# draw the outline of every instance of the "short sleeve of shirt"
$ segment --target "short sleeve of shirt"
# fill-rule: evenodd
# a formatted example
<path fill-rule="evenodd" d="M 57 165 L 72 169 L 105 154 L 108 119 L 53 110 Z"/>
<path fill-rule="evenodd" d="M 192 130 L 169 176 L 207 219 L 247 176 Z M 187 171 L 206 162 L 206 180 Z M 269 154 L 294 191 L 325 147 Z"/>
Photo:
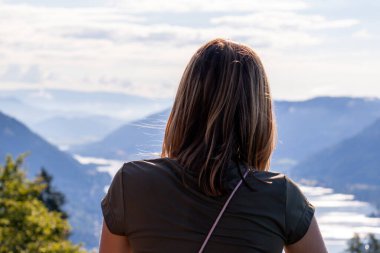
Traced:
<path fill-rule="evenodd" d="M 315 212 L 315 208 L 307 199 L 296 184 L 296 183 L 289 178 L 285 176 L 286 186 L 286 209 L 285 220 L 286 240 L 285 244 L 289 245 L 294 243 L 301 239 L 306 233 L 310 225 Z"/>
<path fill-rule="evenodd" d="M 115 175 L 109 188 L 107 193 L 101 202 L 101 206 L 104 220 L 107 226 L 111 233 L 118 235 L 125 235 L 125 222 L 124 191 L 123 174 L 123 170 L 124 164 L 122 168 L 119 169 Z"/>

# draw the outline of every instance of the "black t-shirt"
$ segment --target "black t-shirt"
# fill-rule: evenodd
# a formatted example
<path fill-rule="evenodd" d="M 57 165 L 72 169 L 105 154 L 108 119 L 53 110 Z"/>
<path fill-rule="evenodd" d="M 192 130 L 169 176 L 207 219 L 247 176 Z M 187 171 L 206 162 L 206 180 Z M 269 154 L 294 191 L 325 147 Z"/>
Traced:
<path fill-rule="evenodd" d="M 134 253 L 189 252 L 193 253 L 198 251 L 228 196 L 210 197 L 203 194 L 197 186 L 197 179 L 192 173 L 186 173 L 187 187 L 183 185 L 181 176 L 182 166 L 174 159 L 162 158 L 124 163 L 115 176 L 106 195 L 102 201 L 101 206 L 105 222 L 110 231 L 115 234 L 127 236 Z M 264 171 L 250 171 L 246 177 L 246 181 L 254 191 L 242 184 L 232 199 L 212 235 L 204 251 L 214 253 L 229 252 L 264 252 L 271 253 L 282 252 L 284 245 L 295 243 L 302 238 L 307 231 L 313 217 L 315 209 L 308 201 L 295 183 L 285 175 L 280 173 Z M 236 167 L 229 167 L 232 177 L 227 181 L 227 186 L 232 190 L 240 178 Z"/>

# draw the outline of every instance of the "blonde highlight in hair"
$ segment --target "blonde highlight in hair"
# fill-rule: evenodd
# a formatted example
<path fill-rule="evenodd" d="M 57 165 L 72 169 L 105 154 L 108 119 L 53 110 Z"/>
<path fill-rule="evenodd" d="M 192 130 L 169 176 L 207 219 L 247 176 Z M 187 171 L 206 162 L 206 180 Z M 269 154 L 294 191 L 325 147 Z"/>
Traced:
<path fill-rule="evenodd" d="M 217 196 L 224 193 L 222 182 L 224 172 L 231 160 L 241 162 L 248 166 L 261 170 L 269 170 L 270 164 L 270 158 L 275 146 L 276 138 L 276 126 L 270 89 L 267 77 L 260 59 L 252 49 L 245 45 L 228 40 L 218 38 L 208 42 L 198 49 L 189 62 L 183 73 L 166 127 L 161 156 L 177 159 L 182 166 L 197 173 L 199 186 L 206 195 Z"/>

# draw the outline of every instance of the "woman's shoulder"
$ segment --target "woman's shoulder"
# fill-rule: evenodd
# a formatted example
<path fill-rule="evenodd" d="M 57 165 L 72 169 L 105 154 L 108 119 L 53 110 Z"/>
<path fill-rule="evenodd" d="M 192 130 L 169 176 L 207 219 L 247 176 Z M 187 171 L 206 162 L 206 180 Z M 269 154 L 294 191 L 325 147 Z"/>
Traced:
<path fill-rule="evenodd" d="M 286 176 L 284 173 L 276 171 L 271 171 L 273 170 L 268 171 L 252 170 L 251 169 L 251 173 L 257 177 L 268 180 L 275 181 L 279 181 L 284 180 Z"/>
<path fill-rule="evenodd" d="M 303 195 L 302 191 L 299 184 L 290 176 L 287 173 L 274 171 L 268 171 L 264 172 L 255 172 L 257 177 L 264 179 L 273 184 L 275 184 L 281 186 L 281 190 L 285 191 L 287 195 L 295 195 L 293 194 Z"/>
<path fill-rule="evenodd" d="M 251 177 L 247 177 L 253 181 L 258 182 L 258 187 L 262 190 L 268 190 L 284 196 L 285 198 L 288 195 L 302 194 L 300 187 L 287 173 L 276 171 L 263 171 L 253 170 L 251 173 Z"/>
<path fill-rule="evenodd" d="M 153 158 L 149 159 L 145 159 L 135 160 L 125 161 L 122 166 L 121 169 L 125 172 L 133 173 L 134 172 L 143 172 L 163 165 L 164 161 L 165 162 L 163 158 Z"/>
<path fill-rule="evenodd" d="M 276 171 L 266 171 L 252 170 L 251 172 L 252 178 L 263 183 L 267 185 L 271 185 L 271 188 L 274 188 L 276 186 L 280 187 L 284 187 L 288 178 L 284 173 Z"/>
<path fill-rule="evenodd" d="M 120 169 L 125 178 L 131 178 L 134 180 L 144 180 L 146 181 L 150 179 L 154 180 L 158 177 L 164 177 L 168 175 L 172 175 L 175 168 L 178 172 L 177 164 L 173 163 L 173 162 L 166 158 L 151 158 L 149 159 L 133 160 L 125 162 Z"/>

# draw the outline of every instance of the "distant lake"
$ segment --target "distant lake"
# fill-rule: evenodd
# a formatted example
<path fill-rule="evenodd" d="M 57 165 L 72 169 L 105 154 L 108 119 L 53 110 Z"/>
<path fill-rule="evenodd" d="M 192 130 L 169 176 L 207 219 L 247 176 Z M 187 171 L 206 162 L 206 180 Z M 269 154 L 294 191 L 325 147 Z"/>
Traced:
<path fill-rule="evenodd" d="M 307 197 L 311 204 L 316 207 L 316 216 L 329 253 L 339 253 L 343 252 L 346 246 L 346 241 L 353 236 L 353 232 L 362 235 L 369 233 L 374 233 L 378 238 L 380 235 L 380 218 L 367 217 L 367 215 L 375 211 L 374 207 L 368 203 L 355 200 L 353 195 L 335 193 L 331 188 L 305 186 L 299 185 L 301 189 Z M 92 163 L 98 165 L 97 169 L 103 172 L 107 172 L 113 177 L 118 169 L 123 165 L 124 161 L 112 160 L 75 155 L 74 157 L 80 162 L 84 164 Z M 105 191 L 108 190 L 106 186 Z"/>

